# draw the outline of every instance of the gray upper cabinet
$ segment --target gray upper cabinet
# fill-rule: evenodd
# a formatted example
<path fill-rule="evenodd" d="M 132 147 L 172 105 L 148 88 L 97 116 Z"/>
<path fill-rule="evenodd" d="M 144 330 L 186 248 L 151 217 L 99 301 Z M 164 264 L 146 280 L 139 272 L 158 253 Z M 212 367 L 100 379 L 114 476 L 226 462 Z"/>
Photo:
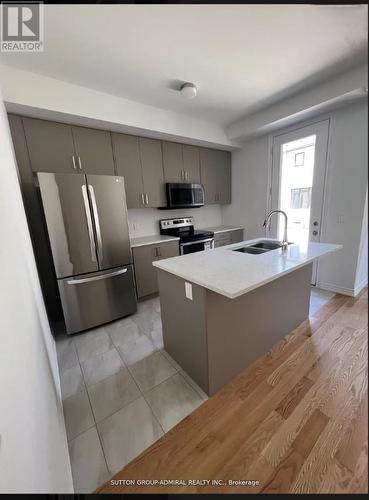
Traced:
<path fill-rule="evenodd" d="M 185 181 L 192 183 L 201 183 L 200 172 L 200 152 L 198 147 L 189 145 L 182 145 L 183 161 L 183 167 L 185 174 Z"/>
<path fill-rule="evenodd" d="M 64 124 L 35 119 L 23 118 L 24 129 L 29 153 L 32 171 L 36 172 L 41 171 L 55 173 L 78 173 L 71 127 Z"/>
<path fill-rule="evenodd" d="M 221 204 L 227 204 L 231 203 L 231 153 L 226 151 L 216 151 L 217 161 L 217 202 Z"/>
<path fill-rule="evenodd" d="M 72 129 L 77 159 L 77 167 L 80 172 L 89 174 L 114 175 L 114 162 L 110 132 L 83 127 L 74 127 L 73 125 Z"/>
<path fill-rule="evenodd" d="M 200 157 L 199 148 L 195 146 L 186 145 L 170 142 L 164 142 L 162 143 L 163 151 L 163 161 L 165 182 L 181 182 L 200 183 Z"/>
<path fill-rule="evenodd" d="M 218 203 L 217 198 L 217 160 L 216 151 L 209 149 L 205 148 L 200 148 L 201 182 L 204 187 L 205 197 L 205 204 L 214 204 Z"/>
<path fill-rule="evenodd" d="M 145 206 L 152 207 L 162 207 L 166 205 L 165 187 L 164 180 L 163 163 L 161 141 L 153 139 L 143 138 L 139 139 L 143 183 L 145 200 Z"/>
<path fill-rule="evenodd" d="M 184 171 L 183 162 L 182 145 L 177 143 L 172 142 L 168 142 L 162 141 L 163 155 L 163 160 L 164 174 L 165 182 L 170 182 L 174 183 L 179 182 L 184 182 Z"/>
<path fill-rule="evenodd" d="M 201 148 L 200 153 L 201 181 L 204 186 L 205 196 L 205 204 L 227 204 L 231 202 L 231 156 L 229 152 L 224 151 Z"/>
<path fill-rule="evenodd" d="M 135 136 L 117 133 L 112 133 L 112 139 L 116 164 L 116 169 L 117 175 L 124 177 L 127 203 L 127 208 L 138 208 L 144 206 L 144 195 L 139 144 L 139 138 Z"/>

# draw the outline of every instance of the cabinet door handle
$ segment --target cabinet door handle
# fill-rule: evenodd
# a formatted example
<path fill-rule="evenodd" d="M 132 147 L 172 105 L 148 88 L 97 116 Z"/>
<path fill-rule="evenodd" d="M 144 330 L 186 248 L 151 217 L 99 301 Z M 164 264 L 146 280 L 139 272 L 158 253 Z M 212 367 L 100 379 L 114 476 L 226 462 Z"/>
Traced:
<path fill-rule="evenodd" d="M 181 170 L 181 180 L 184 180 L 184 172 L 185 171 Z"/>
<path fill-rule="evenodd" d="M 149 203 L 149 199 L 147 194 L 145 194 L 145 202 L 147 206 Z"/>
<path fill-rule="evenodd" d="M 72 158 L 73 168 L 75 170 L 77 169 L 76 164 L 75 157 L 73 154 Z"/>
<path fill-rule="evenodd" d="M 141 199 L 142 205 L 145 205 L 144 193 L 141 193 Z"/>
<path fill-rule="evenodd" d="M 185 171 L 185 180 L 188 180 L 188 173 L 189 172 Z"/>
<path fill-rule="evenodd" d="M 82 170 L 82 168 L 81 159 L 79 155 L 78 157 L 78 161 L 79 169 Z"/>

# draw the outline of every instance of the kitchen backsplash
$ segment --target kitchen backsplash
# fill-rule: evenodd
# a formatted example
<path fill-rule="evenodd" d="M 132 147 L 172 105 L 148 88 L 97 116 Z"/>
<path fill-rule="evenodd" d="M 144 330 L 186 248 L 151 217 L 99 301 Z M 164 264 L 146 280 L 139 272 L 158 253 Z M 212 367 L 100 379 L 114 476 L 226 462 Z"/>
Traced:
<path fill-rule="evenodd" d="M 159 234 L 159 220 L 167 218 L 187 216 L 193 216 L 195 221 L 195 228 L 202 228 L 216 226 L 220 226 L 222 223 L 221 207 L 218 205 L 210 205 L 199 208 L 193 209 L 162 210 L 146 208 L 130 209 L 128 211 L 128 216 L 130 236 L 133 237 L 139 237 L 148 235 Z"/>

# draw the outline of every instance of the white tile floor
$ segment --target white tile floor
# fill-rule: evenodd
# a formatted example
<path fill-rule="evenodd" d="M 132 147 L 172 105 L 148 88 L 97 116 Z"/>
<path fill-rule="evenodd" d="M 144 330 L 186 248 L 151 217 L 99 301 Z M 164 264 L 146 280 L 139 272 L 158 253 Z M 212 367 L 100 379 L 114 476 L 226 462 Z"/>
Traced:
<path fill-rule="evenodd" d="M 57 341 L 57 348 L 66 425 L 75 491 L 77 493 L 90 493 L 104 482 L 206 400 L 207 396 L 197 385 L 163 349 L 159 298 L 139 303 L 137 314 L 81 334 L 68 337 L 60 336 Z M 312 287 L 310 310 L 311 316 L 335 294 Z"/>
<path fill-rule="evenodd" d="M 139 303 L 137 314 L 81 334 L 70 336 L 58 336 L 57 348 L 64 408 L 64 413 L 72 467 L 74 485 L 76 493 L 90 493 L 122 468 L 130 461 L 201 404 L 208 397 L 197 385 L 163 349 L 159 298 Z"/>

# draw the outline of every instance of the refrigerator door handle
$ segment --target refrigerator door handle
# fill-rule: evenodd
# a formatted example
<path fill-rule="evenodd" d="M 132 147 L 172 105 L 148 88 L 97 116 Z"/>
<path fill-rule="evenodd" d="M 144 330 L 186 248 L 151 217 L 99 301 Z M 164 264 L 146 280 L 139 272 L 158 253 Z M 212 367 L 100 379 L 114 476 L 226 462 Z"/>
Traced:
<path fill-rule="evenodd" d="M 91 217 L 87 191 L 86 185 L 82 185 L 81 190 L 82 188 L 82 195 L 84 203 L 84 206 L 86 218 L 87 223 L 88 233 L 90 244 L 91 258 L 93 262 L 96 262 L 96 252 L 95 241 L 93 231 L 93 225 Z"/>
<path fill-rule="evenodd" d="M 96 200 L 93 187 L 92 185 L 88 184 L 88 187 L 90 195 L 95 223 L 96 234 L 97 240 L 97 251 L 99 263 L 100 266 L 102 266 L 103 258 L 103 248 L 102 241 L 101 232 L 98 213 L 97 207 Z"/>
<path fill-rule="evenodd" d="M 74 285 L 87 283 L 100 280 L 117 276 L 123 274 L 127 272 L 127 268 L 125 268 L 106 274 L 104 274 L 87 278 L 75 279 L 68 280 L 67 283 L 69 285 Z"/>

